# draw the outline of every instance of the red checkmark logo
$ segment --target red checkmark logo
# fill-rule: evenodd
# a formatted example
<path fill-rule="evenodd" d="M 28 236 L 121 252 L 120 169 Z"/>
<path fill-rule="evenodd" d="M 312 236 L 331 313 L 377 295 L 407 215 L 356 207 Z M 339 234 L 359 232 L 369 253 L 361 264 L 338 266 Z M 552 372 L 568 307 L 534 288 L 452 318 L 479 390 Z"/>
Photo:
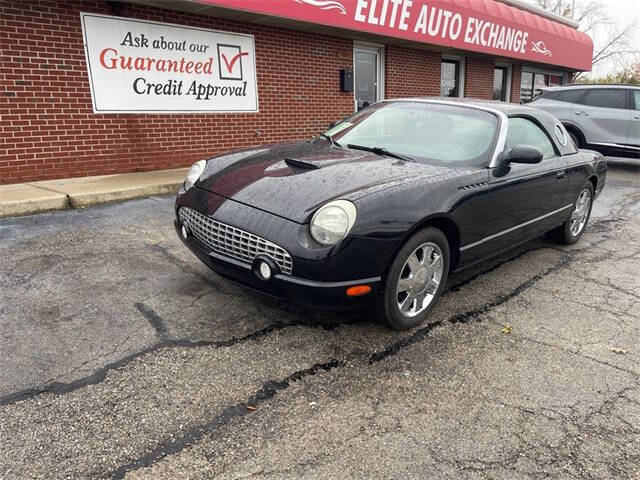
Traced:
<path fill-rule="evenodd" d="M 236 62 L 243 56 L 249 55 L 248 54 L 248 52 L 241 52 L 236 55 L 232 57 L 230 61 L 224 53 L 221 55 L 226 65 L 228 72 L 231 73 Z"/>

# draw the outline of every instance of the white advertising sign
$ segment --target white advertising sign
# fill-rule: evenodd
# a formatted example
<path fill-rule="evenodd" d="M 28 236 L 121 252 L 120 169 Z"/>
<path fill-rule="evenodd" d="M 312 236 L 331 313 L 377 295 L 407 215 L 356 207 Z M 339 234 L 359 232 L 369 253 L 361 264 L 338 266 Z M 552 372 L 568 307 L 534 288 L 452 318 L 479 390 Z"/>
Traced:
<path fill-rule="evenodd" d="M 258 112 L 258 100 L 255 61 L 254 39 L 252 35 L 230 33 L 183 26 L 86 13 L 81 13 L 86 56 L 94 113 Z"/>

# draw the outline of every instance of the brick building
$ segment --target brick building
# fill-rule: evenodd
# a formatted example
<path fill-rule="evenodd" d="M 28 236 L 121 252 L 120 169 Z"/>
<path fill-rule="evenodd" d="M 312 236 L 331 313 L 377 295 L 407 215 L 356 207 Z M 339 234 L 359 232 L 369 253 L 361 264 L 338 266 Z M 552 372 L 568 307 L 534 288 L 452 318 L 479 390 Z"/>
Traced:
<path fill-rule="evenodd" d="M 567 21 L 514 0 L 207 0 L 188 1 L 6 0 L 0 1 L 0 35 L 0 184 L 77 176 L 95 175 L 180 167 L 222 151 L 260 144 L 304 139 L 320 133 L 328 124 L 378 100 L 406 96 L 459 96 L 520 102 L 529 100 L 537 87 L 566 82 L 575 71 L 591 69 L 592 41 Z"/>

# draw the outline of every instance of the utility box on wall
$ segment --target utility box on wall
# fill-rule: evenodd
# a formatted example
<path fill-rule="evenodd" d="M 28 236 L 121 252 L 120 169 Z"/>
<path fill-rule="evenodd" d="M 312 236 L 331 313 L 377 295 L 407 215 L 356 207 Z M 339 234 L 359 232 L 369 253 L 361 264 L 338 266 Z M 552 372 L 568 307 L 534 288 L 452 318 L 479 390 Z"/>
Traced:
<path fill-rule="evenodd" d="M 354 88 L 353 69 L 340 69 L 340 90 L 343 92 L 353 92 Z"/>

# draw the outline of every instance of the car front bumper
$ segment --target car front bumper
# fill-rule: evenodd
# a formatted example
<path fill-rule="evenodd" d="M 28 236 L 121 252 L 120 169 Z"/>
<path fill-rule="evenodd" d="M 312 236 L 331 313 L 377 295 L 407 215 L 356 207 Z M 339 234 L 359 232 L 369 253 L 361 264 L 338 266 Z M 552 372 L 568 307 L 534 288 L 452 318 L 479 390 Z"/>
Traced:
<path fill-rule="evenodd" d="M 213 251 L 206 245 L 192 235 L 184 237 L 181 232 L 181 223 L 177 218 L 174 223 L 177 234 L 185 245 L 205 264 L 221 276 L 250 289 L 275 297 L 288 299 L 294 302 L 307 307 L 335 310 L 346 310 L 363 308 L 370 304 L 377 294 L 381 283 L 381 276 L 353 280 L 332 282 L 328 281 L 314 281 L 280 273 L 276 273 L 268 280 L 260 279 L 253 270 L 251 265 Z M 359 285 L 368 285 L 371 289 L 370 293 L 360 296 L 351 297 L 347 295 L 347 288 Z"/>

